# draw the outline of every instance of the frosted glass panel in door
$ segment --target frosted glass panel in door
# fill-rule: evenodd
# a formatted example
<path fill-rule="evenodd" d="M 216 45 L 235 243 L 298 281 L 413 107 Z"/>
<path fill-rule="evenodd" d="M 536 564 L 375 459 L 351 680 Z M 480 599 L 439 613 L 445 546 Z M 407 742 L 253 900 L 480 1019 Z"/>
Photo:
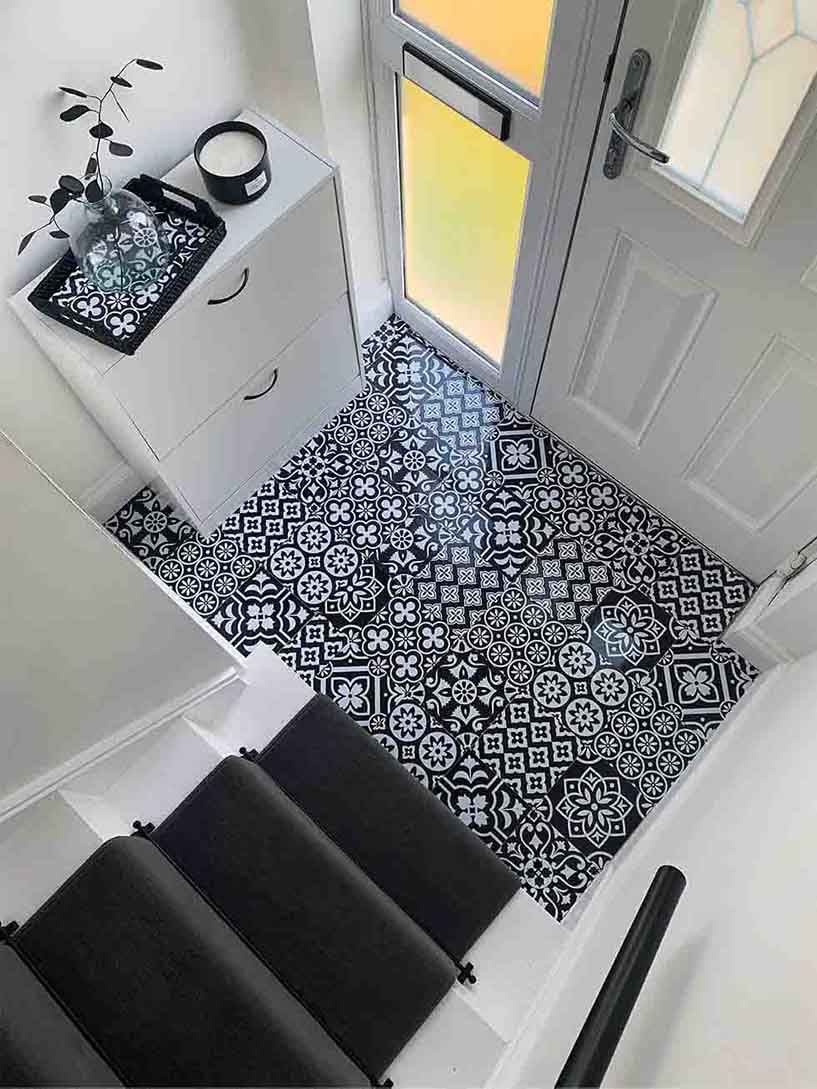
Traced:
<path fill-rule="evenodd" d="M 529 166 L 528 160 L 410 81 L 400 80 L 400 128 L 403 206 L 405 295 L 497 364 L 501 363 L 509 317 L 517 253 L 523 218 Z"/>
<path fill-rule="evenodd" d="M 670 157 L 670 165 L 656 169 L 693 191 L 738 222 L 745 221 L 817 72 L 817 0 L 705 0 L 683 71 L 670 108 L 660 144 Z"/>
<path fill-rule="evenodd" d="M 547 56 L 553 10 L 556 0 L 400 0 L 398 12 L 432 32 L 436 36 L 470 54 L 482 64 L 536 95 L 540 94 Z"/>

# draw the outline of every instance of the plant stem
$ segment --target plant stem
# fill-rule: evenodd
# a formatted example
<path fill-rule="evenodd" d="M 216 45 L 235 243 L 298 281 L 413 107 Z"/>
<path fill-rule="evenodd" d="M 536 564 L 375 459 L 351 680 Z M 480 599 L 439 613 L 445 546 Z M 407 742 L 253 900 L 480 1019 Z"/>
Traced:
<path fill-rule="evenodd" d="M 108 96 L 113 94 L 115 96 L 113 79 L 111 80 L 107 89 L 102 97 L 94 96 L 88 96 L 98 98 L 97 120 L 98 125 L 102 123 L 102 110 L 104 103 Z M 96 164 L 96 175 L 98 184 L 102 191 L 102 178 L 99 155 L 102 137 L 97 137 L 95 154 Z M 136 61 L 136 58 L 132 58 L 121 67 L 115 76 L 120 77 L 128 67 Z"/>

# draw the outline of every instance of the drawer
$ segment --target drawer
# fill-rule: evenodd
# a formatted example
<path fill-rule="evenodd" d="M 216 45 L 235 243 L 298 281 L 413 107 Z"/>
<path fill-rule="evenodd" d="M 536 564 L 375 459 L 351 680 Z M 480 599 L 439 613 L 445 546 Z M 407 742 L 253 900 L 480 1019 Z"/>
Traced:
<path fill-rule="evenodd" d="M 124 357 L 106 374 L 106 381 L 157 455 L 161 459 L 249 381 L 264 364 L 272 360 L 327 309 L 347 288 L 334 188 L 329 183 L 317 190 L 257 240 L 254 244 L 192 297 L 187 305 L 155 331 L 133 357 Z M 235 295 L 231 300 L 212 306 L 208 301 Z"/>
<path fill-rule="evenodd" d="M 350 383 L 358 372 L 357 356 L 348 298 L 345 294 L 333 307 L 234 397 L 172 452 L 162 465 L 162 475 L 173 481 L 193 509 L 202 520 L 271 459 L 273 455 L 301 430 L 342 387 Z M 262 393 L 274 379 L 275 383 L 268 392 L 251 400 L 244 398 Z"/>

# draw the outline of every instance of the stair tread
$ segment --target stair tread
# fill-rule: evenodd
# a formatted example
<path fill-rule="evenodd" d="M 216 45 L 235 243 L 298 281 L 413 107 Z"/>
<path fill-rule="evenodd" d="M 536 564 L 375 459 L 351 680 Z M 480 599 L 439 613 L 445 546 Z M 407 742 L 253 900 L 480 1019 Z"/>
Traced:
<path fill-rule="evenodd" d="M 153 839 L 200 889 L 368 1075 L 378 1078 L 454 983 L 455 971 L 451 959 L 323 833 L 262 769 L 243 759 L 228 756 L 155 831 Z"/>
<path fill-rule="evenodd" d="M 105 843 L 15 935 L 14 943 L 114 1065 L 126 1083 L 137 1085 L 361 1085 L 365 1076 L 160 851 L 156 845 L 137 837 L 119 837 Z"/>
<path fill-rule="evenodd" d="M 517 877 L 462 823 L 431 792 L 402 767 L 386 750 L 326 697 L 316 696 L 275 738 L 259 756 L 258 763 L 374 881 L 455 959 L 461 959 L 520 887 Z"/>
<path fill-rule="evenodd" d="M 43 985 L 10 946 L 0 946 L 0 1086 L 60 1086 L 71 1085 L 79 1087 L 122 1085 L 115 1074 Z"/>

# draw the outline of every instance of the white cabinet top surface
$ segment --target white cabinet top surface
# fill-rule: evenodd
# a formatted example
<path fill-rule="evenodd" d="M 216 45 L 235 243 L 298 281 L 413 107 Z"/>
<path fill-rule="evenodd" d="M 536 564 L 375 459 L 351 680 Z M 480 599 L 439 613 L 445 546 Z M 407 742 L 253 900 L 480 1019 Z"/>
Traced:
<path fill-rule="evenodd" d="M 250 108 L 240 113 L 240 119 L 255 125 L 263 132 L 267 142 L 271 174 L 270 188 L 258 200 L 239 206 L 221 203 L 208 194 L 192 154 L 167 173 L 164 178 L 172 185 L 208 200 L 216 212 L 224 218 L 227 226 L 226 236 L 193 281 L 162 319 L 161 324 L 185 305 L 193 293 L 215 276 L 259 235 L 290 211 L 332 175 L 333 167 L 308 149 L 276 124 Z M 101 374 L 109 370 L 122 354 L 43 315 L 28 302 L 27 296 L 44 273 L 33 280 L 9 301 L 26 325 L 33 320 L 42 322 L 71 349 L 80 355 Z"/>

